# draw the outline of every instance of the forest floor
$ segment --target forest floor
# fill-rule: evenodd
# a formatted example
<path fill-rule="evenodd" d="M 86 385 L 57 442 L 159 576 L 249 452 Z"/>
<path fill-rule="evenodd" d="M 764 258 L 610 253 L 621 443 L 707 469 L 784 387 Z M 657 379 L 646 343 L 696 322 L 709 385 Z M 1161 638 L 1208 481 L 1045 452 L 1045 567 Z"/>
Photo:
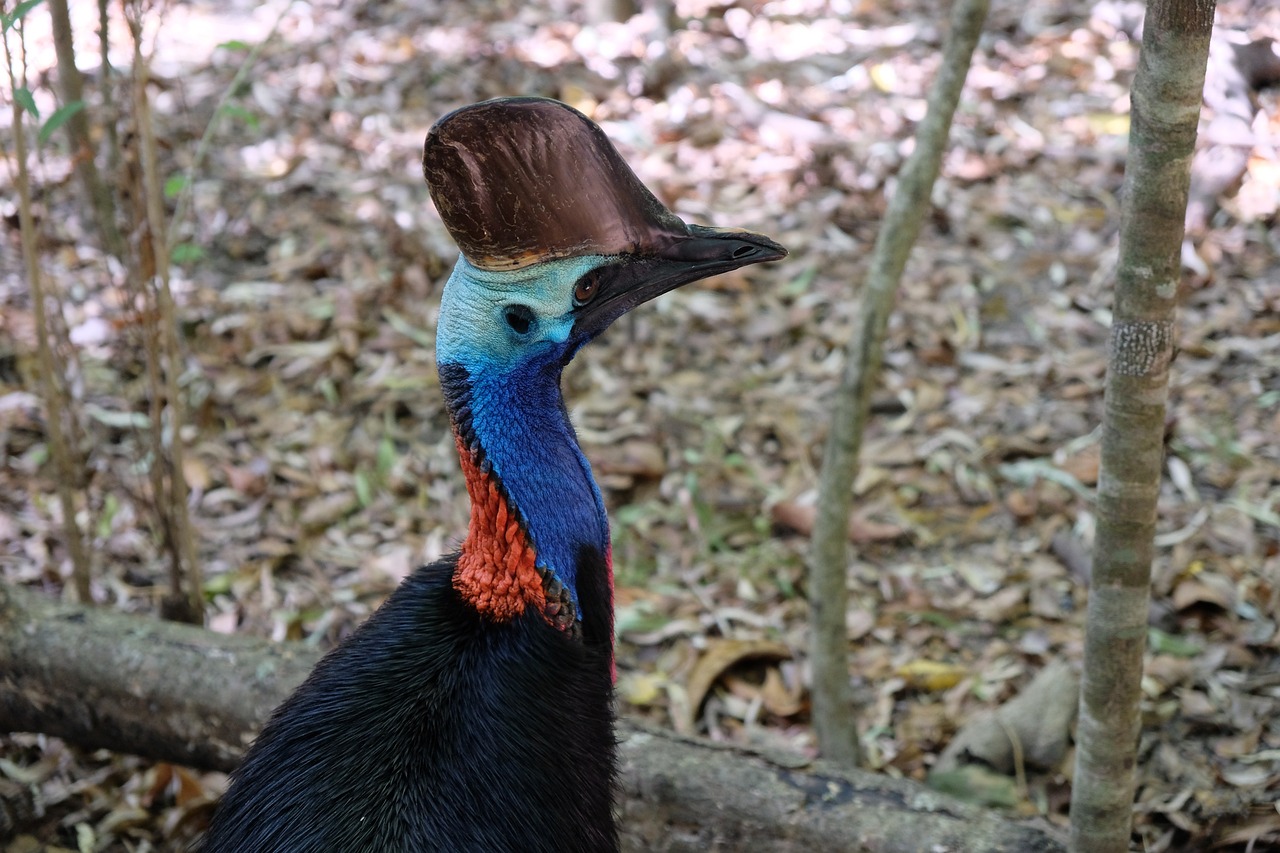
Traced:
<path fill-rule="evenodd" d="M 646 13 L 623 23 L 583 24 L 577 3 L 311 3 L 290 5 L 241 88 L 228 89 L 247 46 L 267 40 L 283 4 L 192 0 L 153 18 L 156 125 L 166 177 L 186 171 L 211 121 L 207 159 L 198 163 L 176 282 L 192 421 L 183 436 L 211 628 L 332 645 L 366 617 L 411 568 L 451 550 L 466 527 L 467 503 L 434 371 L 434 317 L 455 250 L 430 204 L 417 161 L 426 129 L 450 108 L 490 97 L 530 93 L 563 99 L 599 121 L 646 183 L 685 220 L 760 230 L 788 246 L 791 257 L 667 296 L 630 317 L 581 356 L 566 375 L 567 403 L 611 508 L 618 590 L 619 700 L 626 713 L 719 739 L 814 751 L 808 720 L 804 557 L 829 409 L 872 243 L 937 67 L 944 25 L 933 2 L 675 0 L 675 24 Z M 1049 664 L 1080 662 L 1104 369 L 1139 3 L 996 4 L 974 61 L 926 226 L 903 281 L 857 487 L 849 626 L 861 732 L 872 768 L 922 781 L 967 721 L 1008 701 Z M 1280 155 L 1280 90 L 1260 91 L 1250 158 L 1240 189 L 1215 200 L 1183 281 L 1153 585 L 1136 823 L 1145 851 L 1280 850 Z M 167 586 L 165 559 L 148 504 L 143 318 L 98 249 L 58 143 L 36 162 L 44 275 L 63 293 L 91 477 L 86 515 L 100 604 L 151 613 Z M 226 779 L 17 734 L 0 740 L 0 776 L 35 788 L 43 816 L 25 836 L 76 850 L 171 850 L 192 828 Z M 0 253 L 0 574 L 56 595 L 70 577 L 33 367 L 35 328 L 11 198 Z M 985 802 L 1065 824 L 1072 753 L 986 784 Z M 1265 0 L 1223 0 L 1219 23 L 1251 37 L 1280 37 L 1280 7 Z M 28 27 L 32 88 L 48 112 L 51 57 L 38 12 Z M 82 67 L 92 73 L 98 56 L 94 20 L 76 18 Z M 132 56 L 120 24 L 117 69 Z"/>

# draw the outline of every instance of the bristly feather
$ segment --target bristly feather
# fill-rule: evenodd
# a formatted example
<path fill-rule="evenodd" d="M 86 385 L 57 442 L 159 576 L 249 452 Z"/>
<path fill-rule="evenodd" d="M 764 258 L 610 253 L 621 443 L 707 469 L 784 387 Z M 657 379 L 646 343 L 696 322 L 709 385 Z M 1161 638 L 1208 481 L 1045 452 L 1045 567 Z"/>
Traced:
<path fill-rule="evenodd" d="M 456 556 L 418 570 L 399 587 L 377 614 L 320 663 L 300 689 L 278 710 L 238 772 L 204 848 L 207 853 L 425 853 L 429 851 L 561 851 L 601 853 L 618 849 L 611 813 L 616 746 L 612 730 L 610 657 L 613 637 L 605 626 L 588 623 L 577 640 L 532 612 L 504 624 L 487 621 L 461 600 L 451 584 Z M 586 609 L 600 614 L 609 607 L 607 556 L 585 548 L 579 556 L 579 594 Z"/>

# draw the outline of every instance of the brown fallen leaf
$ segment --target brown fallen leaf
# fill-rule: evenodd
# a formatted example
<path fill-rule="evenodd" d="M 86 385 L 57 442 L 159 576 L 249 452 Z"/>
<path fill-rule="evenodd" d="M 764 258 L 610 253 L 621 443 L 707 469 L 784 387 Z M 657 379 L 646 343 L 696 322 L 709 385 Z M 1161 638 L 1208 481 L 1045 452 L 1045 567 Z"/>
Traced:
<path fill-rule="evenodd" d="M 269 462 L 264 457 L 259 457 L 252 460 L 246 465 L 241 466 L 227 464 L 223 466 L 223 471 L 231 488 L 242 494 L 255 497 L 261 494 L 266 490 L 270 468 Z"/>
<path fill-rule="evenodd" d="M 1275 815 L 1265 815 L 1251 820 L 1244 825 L 1223 832 L 1219 839 L 1219 847 L 1243 844 L 1247 845 L 1246 849 L 1261 850 L 1266 849 L 1256 843 L 1265 840 L 1280 841 L 1280 806 Z"/>
<path fill-rule="evenodd" d="M 852 609 L 846 613 L 846 627 L 849 641 L 857 641 L 870 633 L 872 629 L 876 627 L 876 619 L 875 614 L 868 610 L 862 609 Z"/>
<path fill-rule="evenodd" d="M 1024 521 L 1033 518 L 1038 508 L 1038 499 L 1033 491 L 1022 489 L 1015 489 L 1005 496 L 1004 503 L 1007 510 L 1020 521 Z"/>
<path fill-rule="evenodd" d="M 811 535 L 816 522 L 817 510 L 815 506 L 788 501 L 782 501 L 771 507 L 771 520 L 775 526 L 806 536 Z M 855 515 L 850 518 L 848 528 L 848 538 L 856 544 L 863 544 L 896 540 L 906 534 L 906 528 L 896 524 L 881 522 Z"/>
<path fill-rule="evenodd" d="M 1100 445 L 1095 443 L 1086 447 L 1059 463 L 1057 467 L 1069 474 L 1081 483 L 1089 486 L 1096 485 L 1100 468 Z"/>
<path fill-rule="evenodd" d="M 203 460 L 193 455 L 184 455 L 182 462 L 182 469 L 189 489 L 195 492 L 202 493 L 208 490 L 212 482 L 211 474 L 208 467 Z"/>
<path fill-rule="evenodd" d="M 789 686 L 778 669 L 771 667 L 766 672 L 764 684 L 760 691 L 765 709 L 771 714 L 780 717 L 789 717 L 800 713 L 805 706 L 801 685 Z"/>
<path fill-rule="evenodd" d="M 1198 604 L 1210 604 L 1229 611 L 1234 609 L 1236 601 L 1235 587 L 1229 579 L 1219 574 L 1207 573 L 1200 573 L 1195 578 L 1182 581 L 1175 588 L 1172 596 L 1175 609 L 1180 611 Z"/>
<path fill-rule="evenodd" d="M 316 533 L 335 524 L 355 510 L 359 503 L 355 492 L 340 491 L 317 498 L 306 504 L 299 518 L 299 525 L 308 533 Z"/>
<path fill-rule="evenodd" d="M 793 688 L 787 685 L 780 671 L 774 667 L 767 667 L 762 683 L 734 675 L 726 675 L 722 680 L 730 693 L 749 702 L 759 701 L 764 710 L 776 717 L 789 717 L 798 714 L 805 706 L 802 689 L 798 685 Z"/>
<path fill-rule="evenodd" d="M 663 449 L 652 441 L 636 440 L 627 440 L 615 445 L 592 447 L 589 454 L 595 472 L 603 475 L 618 474 L 649 479 L 657 479 L 666 473 L 666 461 Z"/>
<path fill-rule="evenodd" d="M 792 655 L 791 649 L 783 643 L 766 640 L 743 640 L 730 639 L 710 641 L 706 650 L 701 656 L 691 671 L 686 684 L 689 717 L 686 721 L 688 731 L 692 731 L 694 721 L 711 688 L 721 677 L 735 666 L 745 661 L 759 659 L 780 660 L 789 659 Z"/>

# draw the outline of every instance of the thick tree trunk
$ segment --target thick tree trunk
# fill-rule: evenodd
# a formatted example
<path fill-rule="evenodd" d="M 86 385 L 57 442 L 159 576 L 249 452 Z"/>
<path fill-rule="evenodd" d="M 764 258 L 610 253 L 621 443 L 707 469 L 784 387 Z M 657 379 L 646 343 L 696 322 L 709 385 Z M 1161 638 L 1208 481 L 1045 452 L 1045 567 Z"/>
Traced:
<path fill-rule="evenodd" d="M 1152 0 L 1148 8 L 1137 73 L 1132 87 L 1130 145 L 1124 181 L 1120 248 L 1105 394 L 1093 570 L 1088 606 L 1072 803 L 1072 850 L 1078 853 L 1125 853 L 1129 845 L 1140 715 L 1140 698 L 1163 442 L 1169 370 L 1173 352 L 1183 224 L 1215 5 L 1213 0 Z"/>
<path fill-rule="evenodd" d="M 31 592 L 0 585 L 0 731 L 42 731 L 87 747 L 112 749 L 194 766 L 229 770 L 269 713 L 306 674 L 320 655 L 313 649 L 209 632 L 195 627 L 54 602 Z M 743 850 L 860 853 L 916 853 L 925 849 L 971 853 L 1063 853 L 1065 843 L 1049 830 L 1012 822 L 911 783 L 833 767 L 797 756 L 752 753 L 623 721 L 619 728 L 622 774 L 619 800 L 625 849 L 639 851 Z"/>

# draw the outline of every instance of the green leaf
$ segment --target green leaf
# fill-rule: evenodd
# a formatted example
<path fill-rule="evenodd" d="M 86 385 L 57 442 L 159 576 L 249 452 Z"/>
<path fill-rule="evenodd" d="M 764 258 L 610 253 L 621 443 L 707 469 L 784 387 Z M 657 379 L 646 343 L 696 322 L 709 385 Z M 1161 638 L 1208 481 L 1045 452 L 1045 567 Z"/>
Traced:
<path fill-rule="evenodd" d="M 378 445 L 376 456 L 376 473 L 380 480 L 385 479 L 394 466 L 397 456 L 395 444 L 390 437 L 384 435 Z"/>
<path fill-rule="evenodd" d="M 184 242 L 174 246 L 171 257 L 172 262 L 179 264 L 193 263 L 202 260 L 205 256 L 205 252 L 202 247 L 192 243 Z"/>
<path fill-rule="evenodd" d="M 368 477 L 363 470 L 358 470 L 355 474 L 354 483 L 357 499 L 361 507 L 366 507 L 372 502 L 373 496 L 373 489 Z"/>
<path fill-rule="evenodd" d="M 418 328 L 405 318 L 390 309 L 384 309 L 383 316 L 392 328 L 424 348 L 433 351 L 435 346 L 434 337 L 426 331 Z"/>
<path fill-rule="evenodd" d="M 20 87 L 14 91 L 14 99 L 21 107 L 38 120 L 40 116 L 39 111 L 30 90 L 24 87 Z"/>
<path fill-rule="evenodd" d="M 165 197 L 170 199 L 174 198 L 183 192 L 189 184 L 185 174 L 177 174 L 167 179 L 163 188 L 163 193 Z"/>
<path fill-rule="evenodd" d="M 151 427 L 151 423 L 147 415 L 138 412 L 109 409 L 88 403 L 83 410 L 92 419 L 109 428 L 125 431 L 137 430 L 144 431 Z"/>
<path fill-rule="evenodd" d="M 1167 633 L 1151 626 L 1148 630 L 1148 643 L 1150 648 L 1154 653 L 1167 654 L 1177 657 L 1189 658 L 1197 656 L 1203 651 L 1203 647 L 1194 640 Z"/>
<path fill-rule="evenodd" d="M 239 119 L 251 128 L 256 128 L 259 123 L 258 117 L 245 108 L 234 104 L 228 104 L 221 108 L 220 113 L 227 118 Z"/>
<path fill-rule="evenodd" d="M 251 45 L 241 40 L 230 40 L 219 44 L 215 47 L 231 51 L 247 51 L 251 49 Z"/>
<path fill-rule="evenodd" d="M 335 384 L 329 376 L 323 376 L 319 378 L 316 387 L 329 405 L 334 406 L 338 405 L 340 397 Z"/>
<path fill-rule="evenodd" d="M 213 576 L 206 576 L 203 589 L 205 595 L 209 597 L 230 592 L 232 588 L 233 577 L 231 572 L 225 572 L 221 574 Z"/>
<path fill-rule="evenodd" d="M 97 522 L 97 537 L 104 539 L 110 536 L 113 522 L 120 509 L 120 503 L 113 493 L 108 492 L 105 497 L 102 511 Z"/>
<path fill-rule="evenodd" d="M 56 110 L 44 124 L 39 131 L 38 137 L 40 144 L 46 143 L 53 134 L 74 115 L 85 108 L 85 103 L 81 101 L 74 101 L 63 106 Z"/>
<path fill-rule="evenodd" d="M 15 24 L 25 16 L 30 11 L 42 1 L 40 0 L 24 0 L 24 2 L 19 3 L 11 14 L 3 16 L 3 32 L 7 32 Z"/>

